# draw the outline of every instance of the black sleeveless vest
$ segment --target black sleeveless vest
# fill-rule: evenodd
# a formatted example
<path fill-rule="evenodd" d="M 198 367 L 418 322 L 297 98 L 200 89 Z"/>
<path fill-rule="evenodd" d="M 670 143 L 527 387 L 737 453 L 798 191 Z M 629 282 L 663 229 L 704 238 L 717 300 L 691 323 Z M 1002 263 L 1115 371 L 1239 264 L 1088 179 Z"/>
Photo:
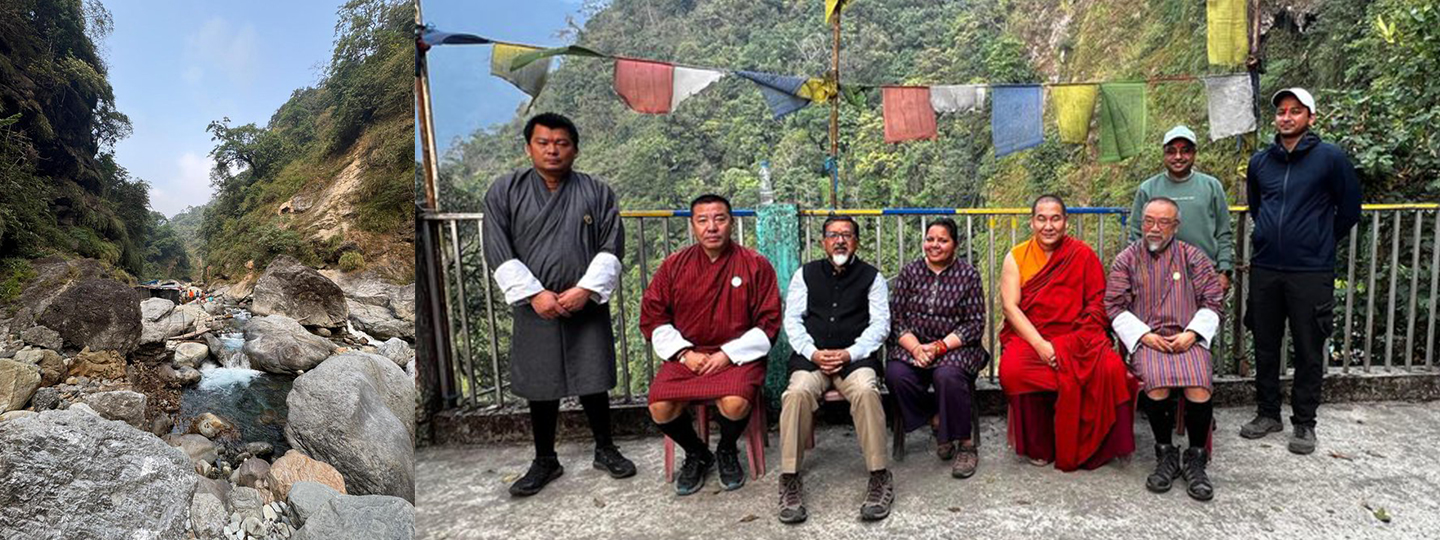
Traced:
<path fill-rule="evenodd" d="M 864 261 L 855 258 L 841 274 L 836 274 L 832 264 L 827 258 L 805 264 L 801 269 L 807 289 L 807 305 L 802 320 L 807 332 L 813 339 L 816 349 L 842 349 L 852 346 L 870 323 L 868 293 L 879 271 Z M 878 350 L 865 358 L 855 358 L 838 373 L 843 377 L 862 367 L 871 367 L 879 375 Z M 793 353 L 790 362 L 791 371 L 799 370 L 814 371 L 819 367 L 798 353 Z"/>

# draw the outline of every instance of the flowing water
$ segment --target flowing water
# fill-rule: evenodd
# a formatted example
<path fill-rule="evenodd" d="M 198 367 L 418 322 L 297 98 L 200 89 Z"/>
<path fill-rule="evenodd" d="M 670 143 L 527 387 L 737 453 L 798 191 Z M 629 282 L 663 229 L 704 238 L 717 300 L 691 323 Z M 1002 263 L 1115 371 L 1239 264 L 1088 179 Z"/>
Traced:
<path fill-rule="evenodd" d="M 250 317 L 249 311 L 237 308 L 226 308 L 227 313 L 232 315 L 223 328 L 217 331 L 222 350 L 212 352 L 212 356 L 220 361 L 216 364 L 213 358 L 200 367 L 202 377 L 199 383 L 183 392 L 180 411 L 174 429 L 175 433 L 184 433 L 194 418 L 208 412 L 221 416 L 235 425 L 240 433 L 238 443 L 259 441 L 271 444 L 277 456 L 282 454 L 289 448 L 283 433 L 288 412 L 286 398 L 292 386 L 294 377 L 268 373 L 251 369 L 249 362 L 241 350 L 244 343 L 243 326 Z"/>

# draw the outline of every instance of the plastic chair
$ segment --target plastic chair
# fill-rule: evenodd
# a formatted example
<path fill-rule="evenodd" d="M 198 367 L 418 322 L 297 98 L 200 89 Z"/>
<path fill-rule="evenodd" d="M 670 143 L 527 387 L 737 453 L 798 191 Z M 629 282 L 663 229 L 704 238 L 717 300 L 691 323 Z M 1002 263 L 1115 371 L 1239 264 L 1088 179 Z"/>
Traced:
<path fill-rule="evenodd" d="M 764 451 L 764 447 L 768 445 L 768 427 L 765 402 L 761 401 L 752 404 L 748 423 L 745 432 L 747 443 L 747 452 L 752 478 L 757 480 L 765 475 L 766 469 Z M 698 435 L 708 446 L 709 438 L 709 422 L 708 413 L 709 407 L 716 400 L 696 400 L 690 405 L 698 408 L 696 416 L 699 426 Z M 666 482 L 674 482 L 675 443 L 670 437 L 664 436 L 664 467 Z"/>

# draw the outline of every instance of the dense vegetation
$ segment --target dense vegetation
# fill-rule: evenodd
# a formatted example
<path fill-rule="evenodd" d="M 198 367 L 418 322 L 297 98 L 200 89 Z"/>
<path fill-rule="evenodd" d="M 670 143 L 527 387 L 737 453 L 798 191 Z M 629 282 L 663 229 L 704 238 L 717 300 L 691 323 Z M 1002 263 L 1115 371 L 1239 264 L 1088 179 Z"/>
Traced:
<path fill-rule="evenodd" d="M 306 215 L 281 215 L 279 206 L 297 195 L 313 195 L 331 184 L 349 168 L 358 164 L 358 187 L 352 221 L 359 234 L 372 233 L 379 237 L 407 234 L 413 220 L 412 190 L 413 116 L 410 76 L 413 64 L 411 32 L 414 15 L 412 4 L 401 0 L 351 0 L 340 7 L 333 54 L 317 87 L 297 89 L 263 127 L 255 124 L 233 125 L 228 118 L 215 121 L 207 128 L 216 144 L 212 151 L 214 198 L 203 210 L 204 218 L 198 229 L 199 252 L 215 276 L 238 278 L 250 260 L 260 268 L 276 255 L 289 254 L 310 264 L 337 263 L 350 235 L 313 233 Z"/>
<path fill-rule="evenodd" d="M 97 0 L 17 0 L 0 3 L 0 282 L 17 282 L 28 266 L 22 261 L 48 254 L 76 255 L 95 258 L 139 276 L 145 270 L 148 233 L 153 221 L 148 209 L 148 184 L 114 163 L 113 145 L 131 132 L 129 119 L 115 108 L 114 96 L 107 78 L 107 69 L 95 46 L 113 29 L 110 15 Z"/>

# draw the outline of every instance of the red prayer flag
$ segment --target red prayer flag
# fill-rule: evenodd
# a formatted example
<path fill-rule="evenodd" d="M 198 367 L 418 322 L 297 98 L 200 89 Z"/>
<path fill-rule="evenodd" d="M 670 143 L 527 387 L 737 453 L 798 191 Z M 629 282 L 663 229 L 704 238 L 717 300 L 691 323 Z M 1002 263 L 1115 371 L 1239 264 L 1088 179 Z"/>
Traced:
<path fill-rule="evenodd" d="M 614 69 L 614 89 L 628 107 L 637 112 L 651 114 L 664 114 L 670 112 L 673 89 L 673 65 L 659 62 L 627 59 L 616 59 Z"/>
<path fill-rule="evenodd" d="M 884 139 L 887 144 L 919 139 L 933 139 L 937 138 L 936 116 L 930 101 L 930 87 L 902 86 L 885 86 L 882 90 L 884 125 Z"/>

